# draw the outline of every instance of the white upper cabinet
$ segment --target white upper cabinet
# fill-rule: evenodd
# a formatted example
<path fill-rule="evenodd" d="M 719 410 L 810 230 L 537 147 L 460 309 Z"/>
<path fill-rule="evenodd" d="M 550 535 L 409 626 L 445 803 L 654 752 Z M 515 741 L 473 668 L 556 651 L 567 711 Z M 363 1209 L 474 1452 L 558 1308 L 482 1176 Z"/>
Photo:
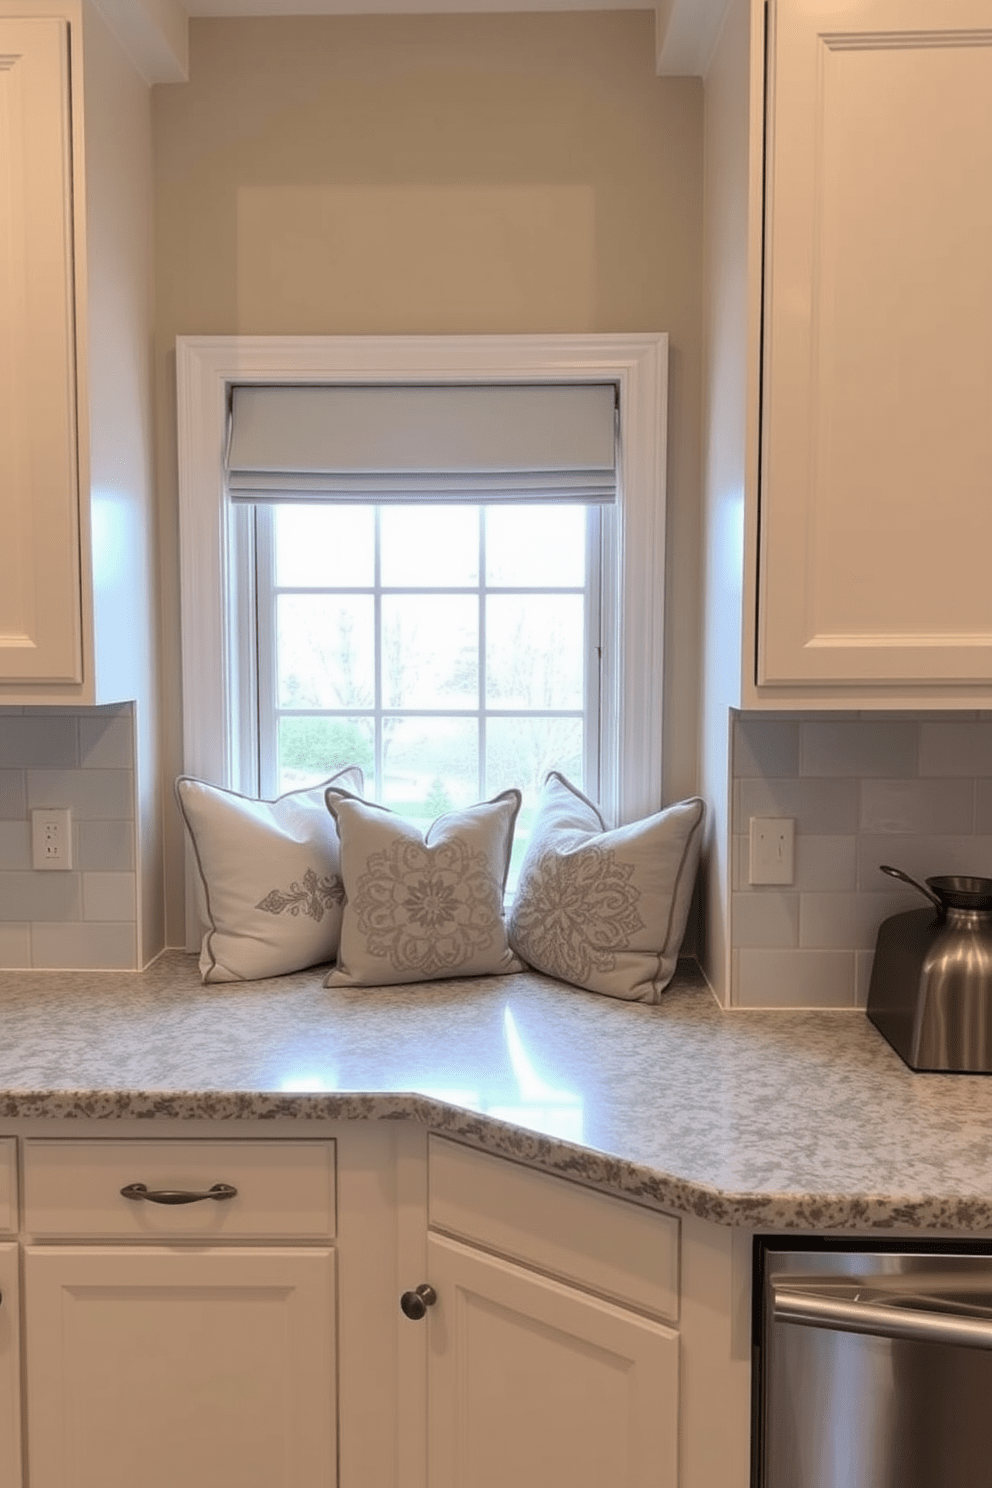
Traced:
<path fill-rule="evenodd" d="M 764 688 L 854 690 L 863 705 L 936 684 L 971 705 L 992 695 L 992 7 L 988 0 L 780 0 L 770 6 L 767 63 L 761 455 L 758 476 L 756 699 Z"/>
<path fill-rule="evenodd" d="M 152 195 L 150 91 L 95 6 L 71 0 L 24 5 L 23 0 L 0 1 L 0 704 L 94 704 L 146 699 L 154 695 L 155 590 L 150 347 L 152 333 L 151 221 Z"/>
<path fill-rule="evenodd" d="M 75 378 L 71 130 L 67 23 L 59 18 L 0 20 L 0 325 L 0 533 L 0 677 L 24 683 L 81 683 L 82 657 Z"/>

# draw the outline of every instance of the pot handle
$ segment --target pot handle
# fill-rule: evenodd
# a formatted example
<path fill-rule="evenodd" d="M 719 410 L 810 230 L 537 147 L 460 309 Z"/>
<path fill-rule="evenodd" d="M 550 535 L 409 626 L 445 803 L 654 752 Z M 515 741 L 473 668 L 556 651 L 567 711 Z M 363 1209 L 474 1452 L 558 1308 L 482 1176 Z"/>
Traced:
<path fill-rule="evenodd" d="M 929 886 L 919 882 L 898 868 L 888 865 L 879 865 L 880 871 L 913 887 L 926 897 L 937 909 L 943 916 L 946 907 L 942 900 Z"/>

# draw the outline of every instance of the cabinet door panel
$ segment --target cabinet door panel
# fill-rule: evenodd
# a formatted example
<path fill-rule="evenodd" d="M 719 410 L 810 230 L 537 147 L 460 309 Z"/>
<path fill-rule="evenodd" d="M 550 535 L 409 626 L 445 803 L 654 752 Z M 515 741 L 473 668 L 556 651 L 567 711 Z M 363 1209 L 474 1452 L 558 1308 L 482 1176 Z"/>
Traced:
<path fill-rule="evenodd" d="M 429 1212 L 431 1227 L 481 1245 L 565 1280 L 671 1321 L 678 1318 L 679 1220 L 638 1205 L 473 1149 L 448 1139 L 429 1137 Z"/>
<path fill-rule="evenodd" d="M 434 1235 L 428 1240 L 428 1273 L 439 1299 L 426 1317 L 429 1330 L 429 1488 L 619 1488 L 674 1488 L 677 1478 L 678 1335 L 658 1324 L 502 1260 Z"/>
<path fill-rule="evenodd" d="M 335 1425 L 334 1256 L 332 1250 L 206 1250 L 27 1247 L 25 1266 L 28 1424 L 32 1488 L 210 1488 L 331 1488 L 336 1480 Z"/>
<path fill-rule="evenodd" d="M 992 179 L 992 29 L 983 0 L 947 0 L 927 10 L 915 0 L 866 0 L 855 8 L 814 0 L 777 5 L 773 33 L 767 259 L 764 465 L 761 494 L 759 683 L 948 681 L 979 685 L 992 681 L 992 586 L 988 578 L 992 523 L 992 194 L 981 185 Z"/>
<path fill-rule="evenodd" d="M 0 1245 L 0 1488 L 20 1488 L 21 1480 L 20 1427 L 20 1393 L 18 1271 L 17 1247 L 13 1244 Z"/>
<path fill-rule="evenodd" d="M 82 662 L 75 408 L 72 201 L 67 26 L 55 18 L 0 20 L 0 326 L 0 596 L 0 680 L 79 682 Z"/>

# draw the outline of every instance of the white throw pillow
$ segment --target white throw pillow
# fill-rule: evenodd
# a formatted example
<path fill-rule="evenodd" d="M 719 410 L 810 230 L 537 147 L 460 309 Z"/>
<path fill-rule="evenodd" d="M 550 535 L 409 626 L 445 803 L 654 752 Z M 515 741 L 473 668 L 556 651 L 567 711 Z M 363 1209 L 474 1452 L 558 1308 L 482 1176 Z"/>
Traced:
<path fill-rule="evenodd" d="M 547 776 L 510 913 L 510 947 L 538 970 L 584 989 L 626 999 L 655 1003 L 674 974 L 689 911 L 702 840 L 705 809 L 702 799 L 692 797 L 645 819 L 608 831 L 597 808 L 562 775 L 553 771 Z"/>
<path fill-rule="evenodd" d="M 280 975 L 334 959 L 338 947 L 344 895 L 340 874 L 338 838 L 323 801 L 327 783 L 283 795 L 274 801 L 256 800 L 184 775 L 176 781 L 176 795 L 193 846 L 201 894 L 201 911 L 205 926 L 199 962 L 203 982 L 247 980 Z M 363 787 L 362 771 L 356 766 L 340 771 L 330 779 L 360 791 Z"/>
<path fill-rule="evenodd" d="M 342 876 L 346 893 L 337 966 L 326 978 L 326 986 L 392 985 L 446 978 L 498 974 L 522 969 L 508 946 L 503 902 L 515 822 L 522 798 L 518 790 L 507 790 L 492 800 L 442 815 L 424 833 L 416 824 L 332 786 L 324 794 L 340 840 Z"/>

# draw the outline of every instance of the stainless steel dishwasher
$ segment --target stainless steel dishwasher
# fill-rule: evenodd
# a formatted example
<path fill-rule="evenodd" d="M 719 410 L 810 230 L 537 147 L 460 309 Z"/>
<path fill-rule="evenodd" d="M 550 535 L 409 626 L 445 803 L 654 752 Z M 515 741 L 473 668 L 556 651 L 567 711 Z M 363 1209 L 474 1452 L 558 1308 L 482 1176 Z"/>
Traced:
<path fill-rule="evenodd" d="M 992 1483 L 992 1244 L 932 1243 L 889 1245 L 826 1241 L 798 1248 L 794 1237 L 756 1241 L 753 1488 L 989 1488 Z"/>

